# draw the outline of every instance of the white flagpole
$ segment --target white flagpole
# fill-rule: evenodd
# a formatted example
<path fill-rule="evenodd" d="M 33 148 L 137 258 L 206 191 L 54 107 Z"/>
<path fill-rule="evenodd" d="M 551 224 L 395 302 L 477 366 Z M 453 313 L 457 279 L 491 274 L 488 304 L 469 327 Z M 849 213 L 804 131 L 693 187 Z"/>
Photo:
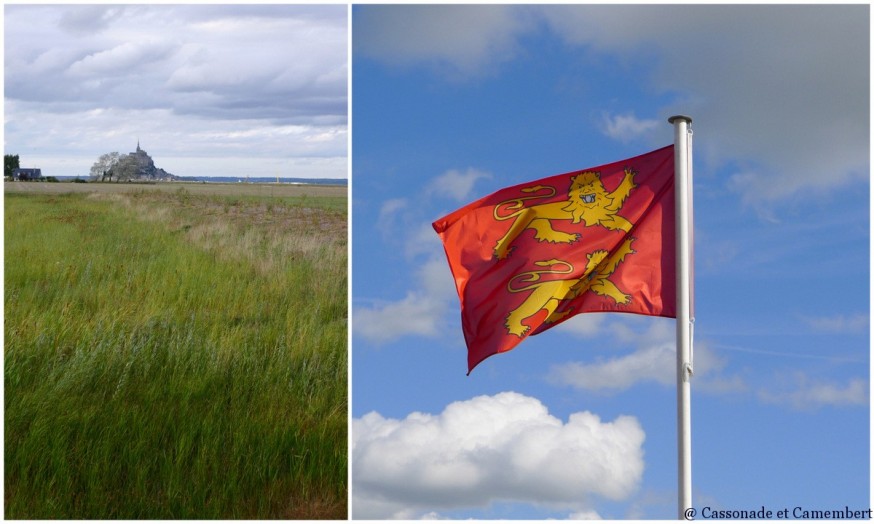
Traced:
<path fill-rule="evenodd" d="M 691 256 L 690 229 L 692 224 L 690 214 L 691 163 L 690 130 L 692 118 L 682 115 L 669 117 L 668 122 L 674 125 L 675 135 L 675 218 L 676 262 L 676 338 L 677 350 L 676 354 L 677 388 L 678 466 L 678 500 L 679 520 L 687 519 L 686 511 L 692 507 L 691 492 L 691 437 L 690 380 L 692 373 L 691 334 L 692 325 L 691 308 Z"/>

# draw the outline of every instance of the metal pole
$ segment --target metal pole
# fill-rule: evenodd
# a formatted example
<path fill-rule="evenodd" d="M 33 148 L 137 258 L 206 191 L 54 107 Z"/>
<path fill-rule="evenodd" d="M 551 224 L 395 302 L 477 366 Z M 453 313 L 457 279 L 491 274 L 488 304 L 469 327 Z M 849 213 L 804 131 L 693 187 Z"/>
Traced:
<path fill-rule="evenodd" d="M 678 467 L 678 508 L 680 521 L 686 519 L 686 510 L 692 507 L 691 492 L 691 437 L 690 380 L 692 373 L 691 342 L 691 301 L 690 262 L 691 258 L 690 231 L 691 226 L 690 207 L 690 192 L 691 182 L 690 175 L 691 153 L 689 142 L 691 118 L 683 115 L 669 117 L 668 122 L 674 125 L 675 135 L 675 224 L 676 256 L 676 338 L 677 350 L 676 357 L 677 389 Z"/>

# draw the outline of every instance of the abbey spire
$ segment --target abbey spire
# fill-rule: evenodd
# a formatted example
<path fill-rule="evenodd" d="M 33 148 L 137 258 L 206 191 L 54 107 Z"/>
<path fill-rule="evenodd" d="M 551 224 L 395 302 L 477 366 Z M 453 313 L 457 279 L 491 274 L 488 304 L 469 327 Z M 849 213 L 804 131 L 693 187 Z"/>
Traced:
<path fill-rule="evenodd" d="M 135 173 L 131 178 L 135 180 L 171 180 L 176 178 L 173 174 L 169 173 L 162 169 L 157 167 L 149 154 L 141 148 L 139 138 L 137 142 L 136 150 L 128 155 L 135 164 Z"/>

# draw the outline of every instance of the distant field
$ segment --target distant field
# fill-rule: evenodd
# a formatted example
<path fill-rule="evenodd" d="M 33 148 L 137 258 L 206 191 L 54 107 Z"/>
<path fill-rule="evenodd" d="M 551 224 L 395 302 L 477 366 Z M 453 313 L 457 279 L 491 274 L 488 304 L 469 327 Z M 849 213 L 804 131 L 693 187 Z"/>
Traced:
<path fill-rule="evenodd" d="M 5 458 L 5 518 L 15 519 L 345 519 L 347 464 L 347 217 L 345 188 L 195 184 L 137 185 L 130 184 L 6 183 L 5 188 Z"/>
<path fill-rule="evenodd" d="M 37 182 L 4 182 L 5 193 L 15 192 L 38 193 L 90 193 L 94 192 L 105 193 L 126 193 L 146 190 L 150 191 L 175 192 L 182 188 L 194 195 L 235 196 L 296 197 L 302 196 L 321 197 L 345 197 L 348 189 L 344 186 L 277 184 L 211 183 L 179 183 L 175 182 L 146 184 L 132 183 L 83 183 L 61 182 L 57 183 Z"/>

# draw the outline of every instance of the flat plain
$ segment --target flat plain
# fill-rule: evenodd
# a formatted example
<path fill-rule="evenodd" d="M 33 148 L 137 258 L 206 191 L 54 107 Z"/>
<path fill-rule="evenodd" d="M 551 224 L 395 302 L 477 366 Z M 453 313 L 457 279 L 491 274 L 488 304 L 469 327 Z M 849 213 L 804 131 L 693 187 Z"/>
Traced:
<path fill-rule="evenodd" d="M 4 193 L 134 193 L 144 191 L 172 193 L 183 189 L 193 195 L 229 196 L 256 196 L 276 198 L 309 196 L 316 197 L 330 197 L 345 198 L 347 193 L 346 186 L 340 185 L 268 184 L 175 182 L 169 183 L 77 183 L 21 182 L 12 181 L 4 183 Z"/>
<path fill-rule="evenodd" d="M 5 375 L 5 518 L 16 519 L 343 519 L 347 518 L 347 199 L 345 187 L 241 184 L 95 184 L 6 182 L 5 188 Z"/>

